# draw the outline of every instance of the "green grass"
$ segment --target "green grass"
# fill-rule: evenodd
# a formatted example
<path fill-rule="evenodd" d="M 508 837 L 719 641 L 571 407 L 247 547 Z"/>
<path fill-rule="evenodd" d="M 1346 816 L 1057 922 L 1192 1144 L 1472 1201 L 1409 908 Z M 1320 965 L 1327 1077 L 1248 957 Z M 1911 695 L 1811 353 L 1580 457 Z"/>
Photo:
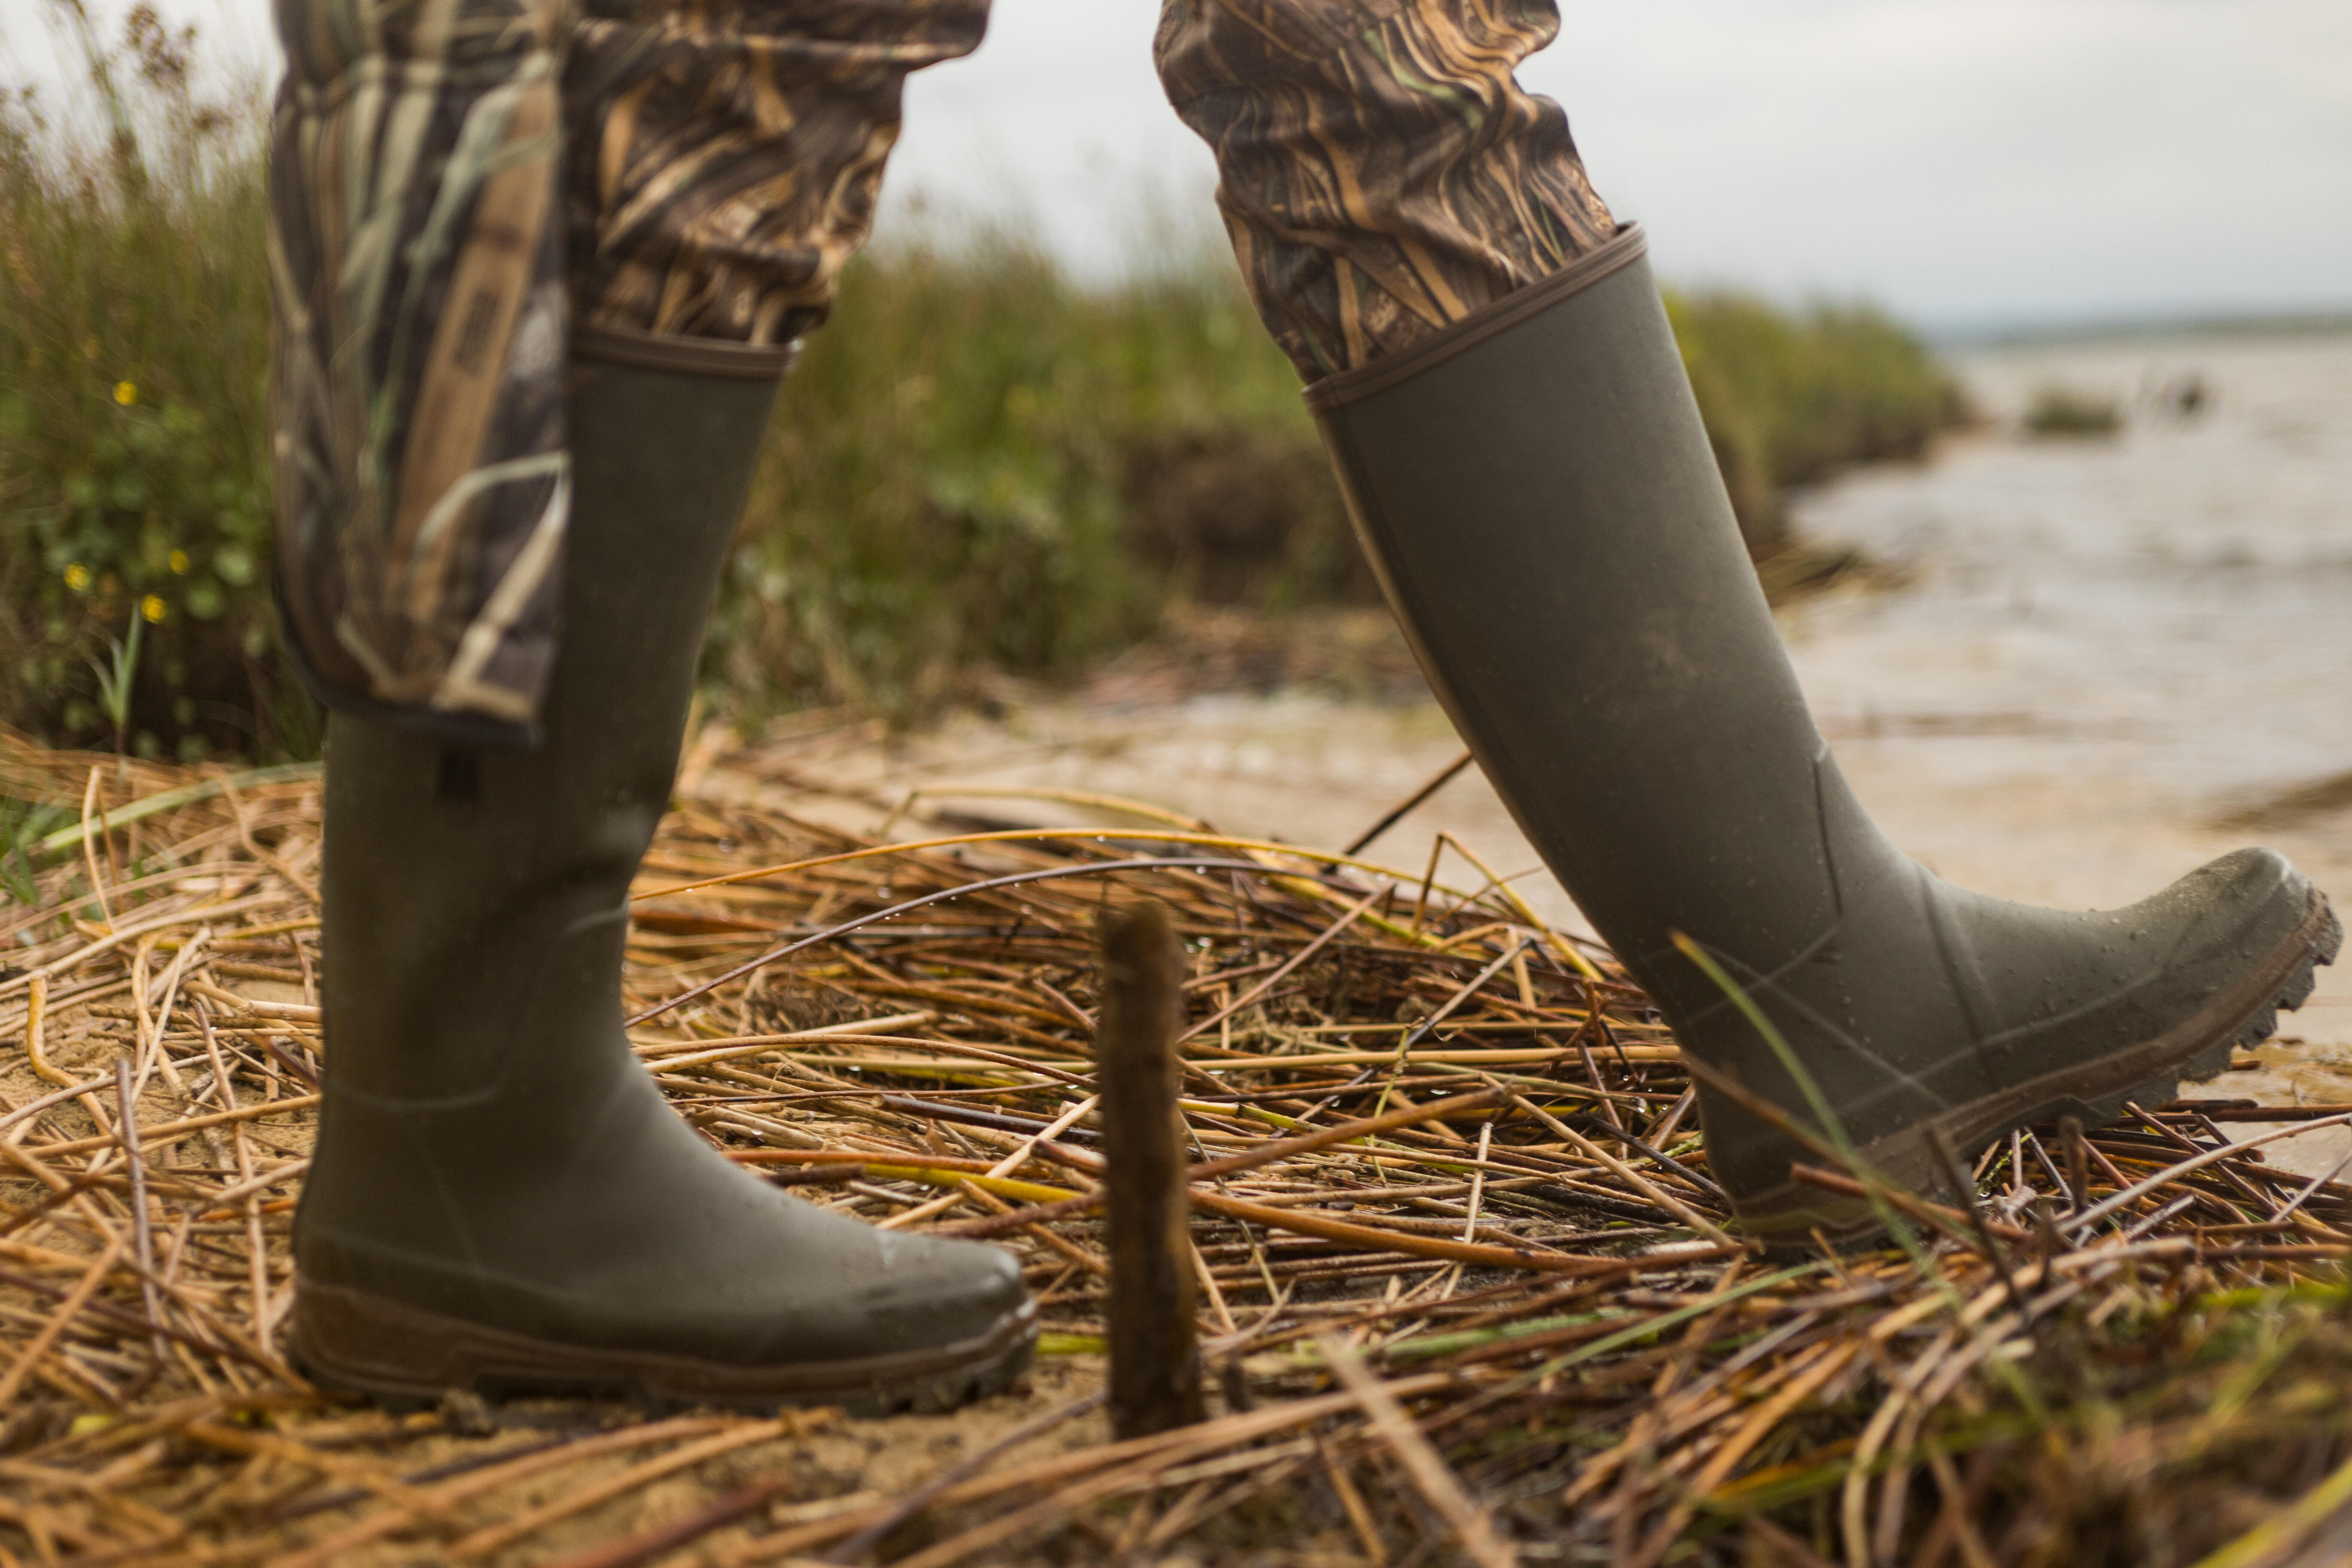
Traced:
<path fill-rule="evenodd" d="M 1146 635 L 1176 596 L 1269 611 L 1370 595 L 1292 372 L 1264 334 L 1222 250 L 1200 236 L 1148 236 L 1128 281 L 1087 287 L 1002 221 L 898 238 L 850 269 L 835 314 L 785 387 L 704 659 L 709 694 L 752 719 L 797 705 L 851 700 L 904 719 L 938 709 L 982 668 L 1067 679 Z M 257 93 L 211 103 L 191 84 L 192 39 L 137 20 L 122 43 L 89 51 L 103 136 L 46 121 L 21 98 L 0 104 L 0 719 L 54 741 L 180 756 L 313 754 L 319 726 L 278 649 L 269 594 L 263 118 Z M 1790 314 L 1752 299 L 1716 295 L 1669 301 L 1751 548 L 1763 554 L 1781 541 L 1781 492 L 1852 462 L 1917 453 L 1958 411 L 1952 386 L 1911 334 L 1866 309 Z"/>
<path fill-rule="evenodd" d="M 1922 458 L 1936 434 L 1962 423 L 1969 414 L 1959 390 L 1916 336 L 1883 312 L 1866 305 L 1819 305 L 1794 314 L 1749 295 L 1721 292 L 1694 296 L 1669 293 L 1667 304 L 1709 433 L 1752 553 L 1765 555 L 1788 542 L 1784 497 L 1790 489 L 1818 482 L 1855 463 Z"/>
<path fill-rule="evenodd" d="M 711 676 L 736 700 L 759 704 L 845 699 L 899 713 L 924 711 L 950 696 L 960 673 L 989 666 L 1049 677 L 1069 675 L 1148 632 L 1173 583 L 1139 526 L 1151 509 L 1143 492 L 1155 453 L 1188 443 L 1199 470 L 1269 435 L 1287 450 L 1312 452 L 1316 441 L 1289 367 L 1265 337 L 1240 290 L 1214 266 L 1186 264 L 1114 289 L 1085 289 L 1009 228 L 990 227 L 885 251 L 850 269 L 834 315 L 787 382 L 754 489 L 709 657 Z M 1320 521 L 1327 533 L 1339 529 L 1336 502 Z M 1280 595 L 1271 575 L 1250 591 Z"/>

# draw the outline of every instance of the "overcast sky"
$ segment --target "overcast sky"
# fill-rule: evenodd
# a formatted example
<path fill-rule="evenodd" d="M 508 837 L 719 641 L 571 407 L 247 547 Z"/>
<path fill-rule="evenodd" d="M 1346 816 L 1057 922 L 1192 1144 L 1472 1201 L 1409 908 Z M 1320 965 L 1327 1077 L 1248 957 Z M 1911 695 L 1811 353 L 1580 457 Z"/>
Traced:
<path fill-rule="evenodd" d="M 1619 214 L 1645 223 L 1663 271 L 1683 281 L 1739 284 L 1782 295 L 1864 293 L 1932 327 L 2247 310 L 2352 308 L 2352 0 L 1565 0 L 1563 37 L 1522 73 L 1526 85 L 1563 100 L 1597 184 Z M 1148 201 L 1205 213 L 1213 173 L 1205 153 L 1168 110 L 1148 58 L 1158 0 L 998 0 L 989 41 L 974 57 L 916 78 L 885 221 L 916 197 L 1030 212 L 1062 254 L 1092 271 L 1118 266 Z M 0 78 L 54 79 L 43 0 L 0 0 Z M 268 57 L 267 0 L 163 0 L 257 66 Z M 124 0 L 92 0 L 100 14 L 120 16 Z"/>

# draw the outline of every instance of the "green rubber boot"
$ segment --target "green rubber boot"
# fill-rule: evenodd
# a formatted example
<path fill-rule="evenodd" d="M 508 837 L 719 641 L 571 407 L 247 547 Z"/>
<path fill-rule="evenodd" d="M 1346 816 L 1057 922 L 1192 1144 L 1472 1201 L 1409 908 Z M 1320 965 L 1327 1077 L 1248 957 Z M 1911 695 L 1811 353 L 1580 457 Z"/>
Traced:
<path fill-rule="evenodd" d="M 337 714 L 329 725 L 324 887 L 326 1086 L 320 1135 L 296 1221 L 295 1356 L 322 1385 L 404 1399 L 434 1399 L 445 1391 L 621 1394 L 663 1404 L 840 1403 L 868 1411 L 944 1407 L 1011 1381 L 1034 1344 L 1034 1311 L 1012 1254 L 983 1245 L 883 1233 L 793 1197 L 729 1163 L 670 1110 L 626 1043 L 618 991 L 631 879 L 668 802 L 703 628 L 784 360 L 775 352 L 598 335 L 575 342 L 571 414 L 577 487 L 564 577 L 562 640 L 535 750 L 460 750 L 376 720 Z"/>
<path fill-rule="evenodd" d="M 2096 1123 L 2226 1068 L 2232 1045 L 2263 1039 L 2336 952 L 2341 931 L 2323 896 L 2273 852 L 2241 850 L 2129 909 L 2072 914 L 2006 903 L 1946 885 L 1893 847 L 1861 810 L 1813 724 L 1741 542 L 1635 229 L 1407 354 L 1317 384 L 1309 392 L 1361 539 L 1434 687 L 1523 830 L 1676 1031 L 1697 1082 L 1710 1168 L 1749 1226 L 1769 1235 L 1867 1228 L 1868 1209 L 1791 1179 L 1791 1162 L 1823 1163 L 1827 1131 L 1806 1088 L 1725 992 L 1674 944 L 1685 932 L 1760 1005 L 1864 1161 L 1912 1189 L 1954 1196 L 1937 1131 L 1966 1158 L 2016 1126 L 2069 1112 Z"/>

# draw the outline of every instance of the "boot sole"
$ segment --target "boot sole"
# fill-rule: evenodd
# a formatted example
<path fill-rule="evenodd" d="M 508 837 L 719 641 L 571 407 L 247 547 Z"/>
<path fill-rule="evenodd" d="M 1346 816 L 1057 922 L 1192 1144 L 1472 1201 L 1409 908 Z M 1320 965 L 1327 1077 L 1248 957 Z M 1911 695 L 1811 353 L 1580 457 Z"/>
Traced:
<path fill-rule="evenodd" d="M 2073 1114 L 2090 1126 L 2104 1126 L 2122 1117 L 2126 1101 L 2147 1107 L 2174 1100 L 2180 1081 L 2203 1081 L 2229 1069 L 2235 1047 L 2259 1044 L 2275 1031 L 2278 1012 L 2297 1010 L 2315 988 L 2315 967 L 2332 963 L 2341 949 L 2344 931 L 2324 894 L 2312 888 L 2305 916 L 2292 935 L 2240 981 L 2177 1027 L 2155 1038 L 2075 1067 L 2027 1080 L 1866 1144 L 1857 1152 L 1863 1163 L 1903 1187 L 1948 1203 L 1961 1200 L 1937 1149 L 1931 1130 L 1940 1128 L 1953 1148 L 1969 1157 L 2015 1129 Z M 1741 1226 L 1769 1242 L 1821 1229 L 1834 1241 L 1861 1241 L 1881 1230 L 1875 1210 L 1864 1200 L 1847 1200 L 1791 1182 L 1736 1204 Z"/>
<path fill-rule="evenodd" d="M 838 1405 L 862 1415 L 945 1412 L 1009 1386 L 1030 1363 L 1037 1338 L 1037 1306 L 1030 1300 L 980 1336 L 940 1347 L 855 1359 L 749 1366 L 666 1353 L 584 1347 L 548 1341 L 420 1310 L 360 1290 L 302 1280 L 298 1282 L 290 1348 L 299 1370 L 325 1391 L 363 1397 L 395 1408 L 429 1406 L 455 1390 L 493 1398 L 542 1395 L 619 1397 L 656 1408 L 714 1406 L 765 1411 L 789 1405 Z"/>

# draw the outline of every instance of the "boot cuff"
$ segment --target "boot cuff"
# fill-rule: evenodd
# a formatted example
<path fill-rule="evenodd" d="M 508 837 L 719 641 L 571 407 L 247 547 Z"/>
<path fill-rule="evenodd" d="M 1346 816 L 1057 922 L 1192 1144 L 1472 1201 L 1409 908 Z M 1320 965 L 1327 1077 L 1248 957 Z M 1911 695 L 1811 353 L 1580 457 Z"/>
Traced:
<path fill-rule="evenodd" d="M 799 340 L 778 345 L 752 345 L 715 339 L 656 334 L 608 327 L 575 325 L 571 333 L 571 353 L 578 358 L 657 371 L 752 380 L 781 379 L 799 354 Z"/>
<path fill-rule="evenodd" d="M 1543 311 L 1564 298 L 1591 286 L 1641 258 L 1646 252 L 1646 236 L 1638 224 L 1623 224 L 1610 241 L 1542 280 L 1508 295 L 1402 353 L 1320 380 L 1305 388 L 1304 395 L 1312 413 L 1323 414 L 1402 382 Z"/>

